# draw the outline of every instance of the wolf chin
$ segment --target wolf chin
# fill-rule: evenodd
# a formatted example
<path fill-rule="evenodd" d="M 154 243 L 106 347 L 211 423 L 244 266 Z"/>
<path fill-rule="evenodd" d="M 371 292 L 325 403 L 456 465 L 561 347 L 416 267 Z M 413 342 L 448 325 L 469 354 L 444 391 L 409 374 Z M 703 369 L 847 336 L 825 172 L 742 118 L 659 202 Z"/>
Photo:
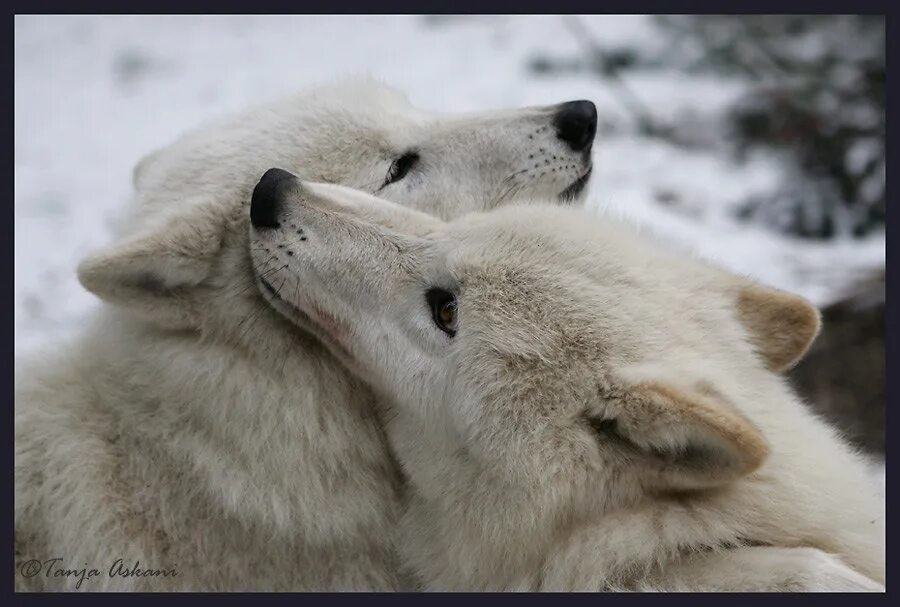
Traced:
<path fill-rule="evenodd" d="M 447 117 L 413 108 L 399 92 L 374 82 L 351 80 L 319 88 L 212 124 L 145 158 L 134 171 L 135 205 L 116 244 L 85 259 L 78 269 L 81 283 L 106 303 L 97 317 L 76 341 L 36 355 L 17 369 L 15 404 L 15 492 L 16 586 L 21 590 L 69 590 L 76 581 L 17 572 L 28 560 L 61 558 L 77 567 L 92 567 L 118 559 L 179 572 L 166 578 L 103 576 L 83 583 L 81 590 L 382 590 L 410 588 L 398 566 L 389 537 L 399 511 L 399 474 L 371 408 L 372 392 L 344 369 L 314 335 L 278 314 L 259 291 L 247 247 L 250 193 L 266 168 L 277 164 L 309 179 L 344 184 L 441 217 L 498 207 L 530 195 L 548 196 L 562 205 L 577 198 L 590 174 L 596 111 L 589 101 Z"/>

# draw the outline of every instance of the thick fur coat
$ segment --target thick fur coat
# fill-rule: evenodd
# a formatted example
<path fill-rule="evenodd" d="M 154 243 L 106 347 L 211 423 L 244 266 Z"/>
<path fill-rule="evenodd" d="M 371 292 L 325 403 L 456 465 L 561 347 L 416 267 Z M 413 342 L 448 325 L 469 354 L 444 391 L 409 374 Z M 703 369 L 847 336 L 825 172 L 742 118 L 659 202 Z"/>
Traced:
<path fill-rule="evenodd" d="M 22 590 L 385 590 L 411 587 L 397 566 L 389 537 L 399 511 L 399 475 L 374 416 L 369 389 L 352 377 L 316 339 L 278 314 L 259 293 L 248 250 L 249 195 L 264 170 L 277 164 L 308 178 L 350 185 L 443 217 L 499 206 L 526 195 L 550 196 L 562 202 L 576 197 L 590 172 L 590 147 L 573 152 L 554 126 L 557 105 L 450 117 L 415 110 L 396 91 L 369 81 L 350 81 L 318 89 L 214 123 L 147 157 L 135 170 L 135 202 L 118 243 L 85 259 L 78 271 L 82 284 L 106 302 L 95 320 L 76 341 L 30 357 L 17 368 L 15 406 L 15 490 L 16 586 Z"/>
<path fill-rule="evenodd" d="M 629 226 L 580 211 L 537 206 L 514 206 L 443 222 L 346 188 L 302 182 L 282 172 L 269 172 L 257 188 L 252 204 L 277 216 L 279 224 L 253 224 L 250 243 L 255 271 L 268 300 L 287 318 L 314 331 L 345 365 L 381 394 L 388 439 L 410 481 L 397 544 L 404 562 L 426 588 L 437 590 L 881 590 L 885 579 L 884 504 L 870 480 L 865 461 L 794 395 L 781 374 L 801 357 L 819 329 L 819 313 L 801 298 L 728 273 L 636 235 Z"/>

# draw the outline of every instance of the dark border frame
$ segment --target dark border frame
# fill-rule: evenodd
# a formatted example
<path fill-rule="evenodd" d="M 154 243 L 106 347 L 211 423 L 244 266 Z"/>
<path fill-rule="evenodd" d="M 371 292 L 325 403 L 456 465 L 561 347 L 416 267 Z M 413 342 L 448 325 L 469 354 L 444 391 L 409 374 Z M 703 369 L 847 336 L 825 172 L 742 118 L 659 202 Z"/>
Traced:
<path fill-rule="evenodd" d="M 658 0 L 589 2 L 585 0 L 556 0 L 552 3 L 523 0 L 512 2 L 466 0 L 459 2 L 393 0 L 387 3 L 341 2 L 258 2 L 242 5 L 236 2 L 133 0 L 127 3 L 97 0 L 79 5 L 63 0 L 14 2 L 7 23 L 2 65 L 9 86 L 2 98 L 8 112 L 2 128 L 6 144 L 3 155 L 10 200 L 14 202 L 14 14 L 138 14 L 173 13 L 177 14 L 228 13 L 248 14 L 293 13 L 302 8 L 302 14 L 353 14 L 466 13 L 477 14 L 528 13 L 593 13 L 600 7 L 611 14 L 636 12 L 745 14 L 762 13 L 831 13 L 882 14 L 886 15 L 887 66 L 897 61 L 897 42 L 900 37 L 900 19 L 891 14 L 889 2 L 872 0 L 810 2 L 784 1 L 691 2 L 683 0 Z M 136 593 L 127 595 L 94 593 L 41 595 L 13 593 L 14 482 L 12 474 L 2 488 L 3 524 L 2 579 L 4 604 L 42 604 L 64 602 L 87 605 L 106 604 L 144 604 L 153 600 L 182 602 L 190 600 L 212 604 L 239 604 L 276 601 L 287 604 L 364 602 L 368 605 L 406 603 L 423 601 L 448 604 L 459 599 L 443 594 L 305 593 L 167 594 Z M 542 594 L 489 595 L 485 593 L 466 594 L 464 599 L 519 603 L 570 601 L 596 605 L 596 601 L 636 604 L 655 602 L 706 604 L 755 604 L 762 600 L 777 603 L 843 604 L 847 601 L 887 604 L 895 580 L 891 557 L 896 535 L 887 521 L 887 593 L 853 598 L 839 595 L 765 595 L 731 594 L 726 598 L 716 594 L 645 595 Z M 3 392 L 8 395 L 9 406 L 5 414 L 6 447 L 1 451 L 5 470 L 13 468 L 14 423 L 14 204 L 7 204 L 2 262 L 8 280 L 2 300 L 8 320 L 3 324 Z M 900 301 L 897 272 L 890 269 L 898 256 L 888 248 L 886 270 L 886 361 L 897 360 L 899 323 L 893 302 Z M 886 147 L 895 151 L 900 129 L 897 121 L 887 120 Z M 887 459 L 898 418 L 886 407 Z M 893 241 L 897 232 L 896 211 L 887 210 L 887 241 Z M 886 108 L 899 98 L 896 82 L 887 79 Z M 888 373 L 887 398 L 890 403 L 898 392 L 898 376 Z M 897 174 L 897 157 L 887 154 L 887 175 Z M 890 482 L 886 483 L 887 513 L 893 501 Z M 887 199 L 898 189 L 886 183 Z"/>

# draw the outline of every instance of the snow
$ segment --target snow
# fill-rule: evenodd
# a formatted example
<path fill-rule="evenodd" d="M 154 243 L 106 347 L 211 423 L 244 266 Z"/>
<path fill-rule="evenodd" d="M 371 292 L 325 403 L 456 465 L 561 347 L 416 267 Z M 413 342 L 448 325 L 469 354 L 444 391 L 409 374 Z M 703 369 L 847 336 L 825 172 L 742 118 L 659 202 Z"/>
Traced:
<path fill-rule="evenodd" d="M 756 155 L 742 165 L 724 154 L 680 148 L 633 133 L 630 115 L 608 82 L 575 72 L 552 76 L 529 73 L 528 63 L 539 54 L 555 57 L 576 52 L 580 43 L 560 16 L 417 17 L 411 16 L 15 16 L 15 324 L 17 353 L 70 335 L 99 304 L 78 285 L 73 269 L 86 253 L 109 242 L 111 229 L 130 196 L 132 167 L 145 154 L 219 115 L 346 74 L 370 73 L 404 90 L 415 104 L 436 110 L 459 111 L 548 103 L 581 98 L 594 99 L 606 128 L 596 142 L 594 179 L 587 207 L 631 218 L 644 229 L 682 244 L 689 250 L 775 286 L 799 292 L 822 305 L 861 273 L 884 267 L 885 242 L 883 233 L 862 241 L 804 242 L 733 220 L 734 204 L 777 183 L 783 172 L 778 157 Z M 623 76 L 628 87 L 659 117 L 674 118 L 688 111 L 698 119 L 697 130 L 714 129 L 713 117 L 742 90 L 736 81 L 679 72 L 639 71 Z M 603 45 L 625 44 L 656 50 L 660 40 L 650 19 L 640 16 L 589 16 L 580 19 Z"/>

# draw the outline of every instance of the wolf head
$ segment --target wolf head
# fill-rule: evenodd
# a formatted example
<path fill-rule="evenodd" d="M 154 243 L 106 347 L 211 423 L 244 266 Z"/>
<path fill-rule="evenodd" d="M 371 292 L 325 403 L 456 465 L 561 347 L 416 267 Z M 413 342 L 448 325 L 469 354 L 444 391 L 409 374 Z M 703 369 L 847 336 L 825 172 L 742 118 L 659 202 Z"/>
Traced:
<path fill-rule="evenodd" d="M 464 491 L 487 478 L 551 495 L 555 503 L 595 510 L 605 502 L 657 490 L 681 490 L 722 485 L 757 470 L 767 456 L 767 441 L 748 416 L 761 396 L 756 386 L 779 381 L 773 372 L 784 370 L 801 356 L 819 329 L 818 312 L 803 299 L 750 282 L 634 237 L 626 227 L 573 210 L 536 205 L 518 206 L 465 216 L 448 223 L 346 188 L 302 182 L 283 171 L 273 170 L 256 186 L 252 212 L 268 218 L 251 226 L 252 259 L 259 283 L 269 302 L 292 321 L 310 327 L 348 367 L 394 402 L 399 418 L 413 420 L 414 431 L 393 433 L 401 459 L 444 467 L 462 452 L 471 477 L 454 489 Z M 433 486 L 444 475 L 434 467 L 416 481 Z M 454 445 L 443 461 L 433 462 L 442 445 Z"/>
<path fill-rule="evenodd" d="M 442 217 L 500 206 L 528 195 L 545 195 L 565 204 L 580 197 L 591 173 L 590 151 L 596 128 L 596 108 L 588 101 L 466 115 L 437 115 L 413 108 L 398 91 L 368 80 L 352 80 L 313 90 L 215 123 L 145 158 L 134 172 L 138 212 L 122 242 L 83 261 L 78 272 L 83 285 L 98 296 L 166 327 L 203 330 L 207 335 L 226 335 L 241 323 L 240 335 L 257 337 L 243 322 L 255 309 L 258 299 L 247 257 L 247 211 L 253 186 L 268 166 L 283 166 L 309 179 L 348 185 Z"/>
<path fill-rule="evenodd" d="M 225 193 L 248 194 L 263 172 L 274 165 L 288 170 L 307 180 L 339 184 L 373 193 L 403 205 L 447 218 L 469 211 L 489 209 L 528 194 L 573 202 L 582 194 L 591 173 L 591 151 L 597 123 L 596 107 L 590 101 L 467 114 L 439 114 L 415 108 L 398 91 L 370 79 L 344 81 L 308 91 L 212 124 L 143 159 L 135 170 L 134 181 L 145 208 L 182 207 L 186 194 Z"/>

